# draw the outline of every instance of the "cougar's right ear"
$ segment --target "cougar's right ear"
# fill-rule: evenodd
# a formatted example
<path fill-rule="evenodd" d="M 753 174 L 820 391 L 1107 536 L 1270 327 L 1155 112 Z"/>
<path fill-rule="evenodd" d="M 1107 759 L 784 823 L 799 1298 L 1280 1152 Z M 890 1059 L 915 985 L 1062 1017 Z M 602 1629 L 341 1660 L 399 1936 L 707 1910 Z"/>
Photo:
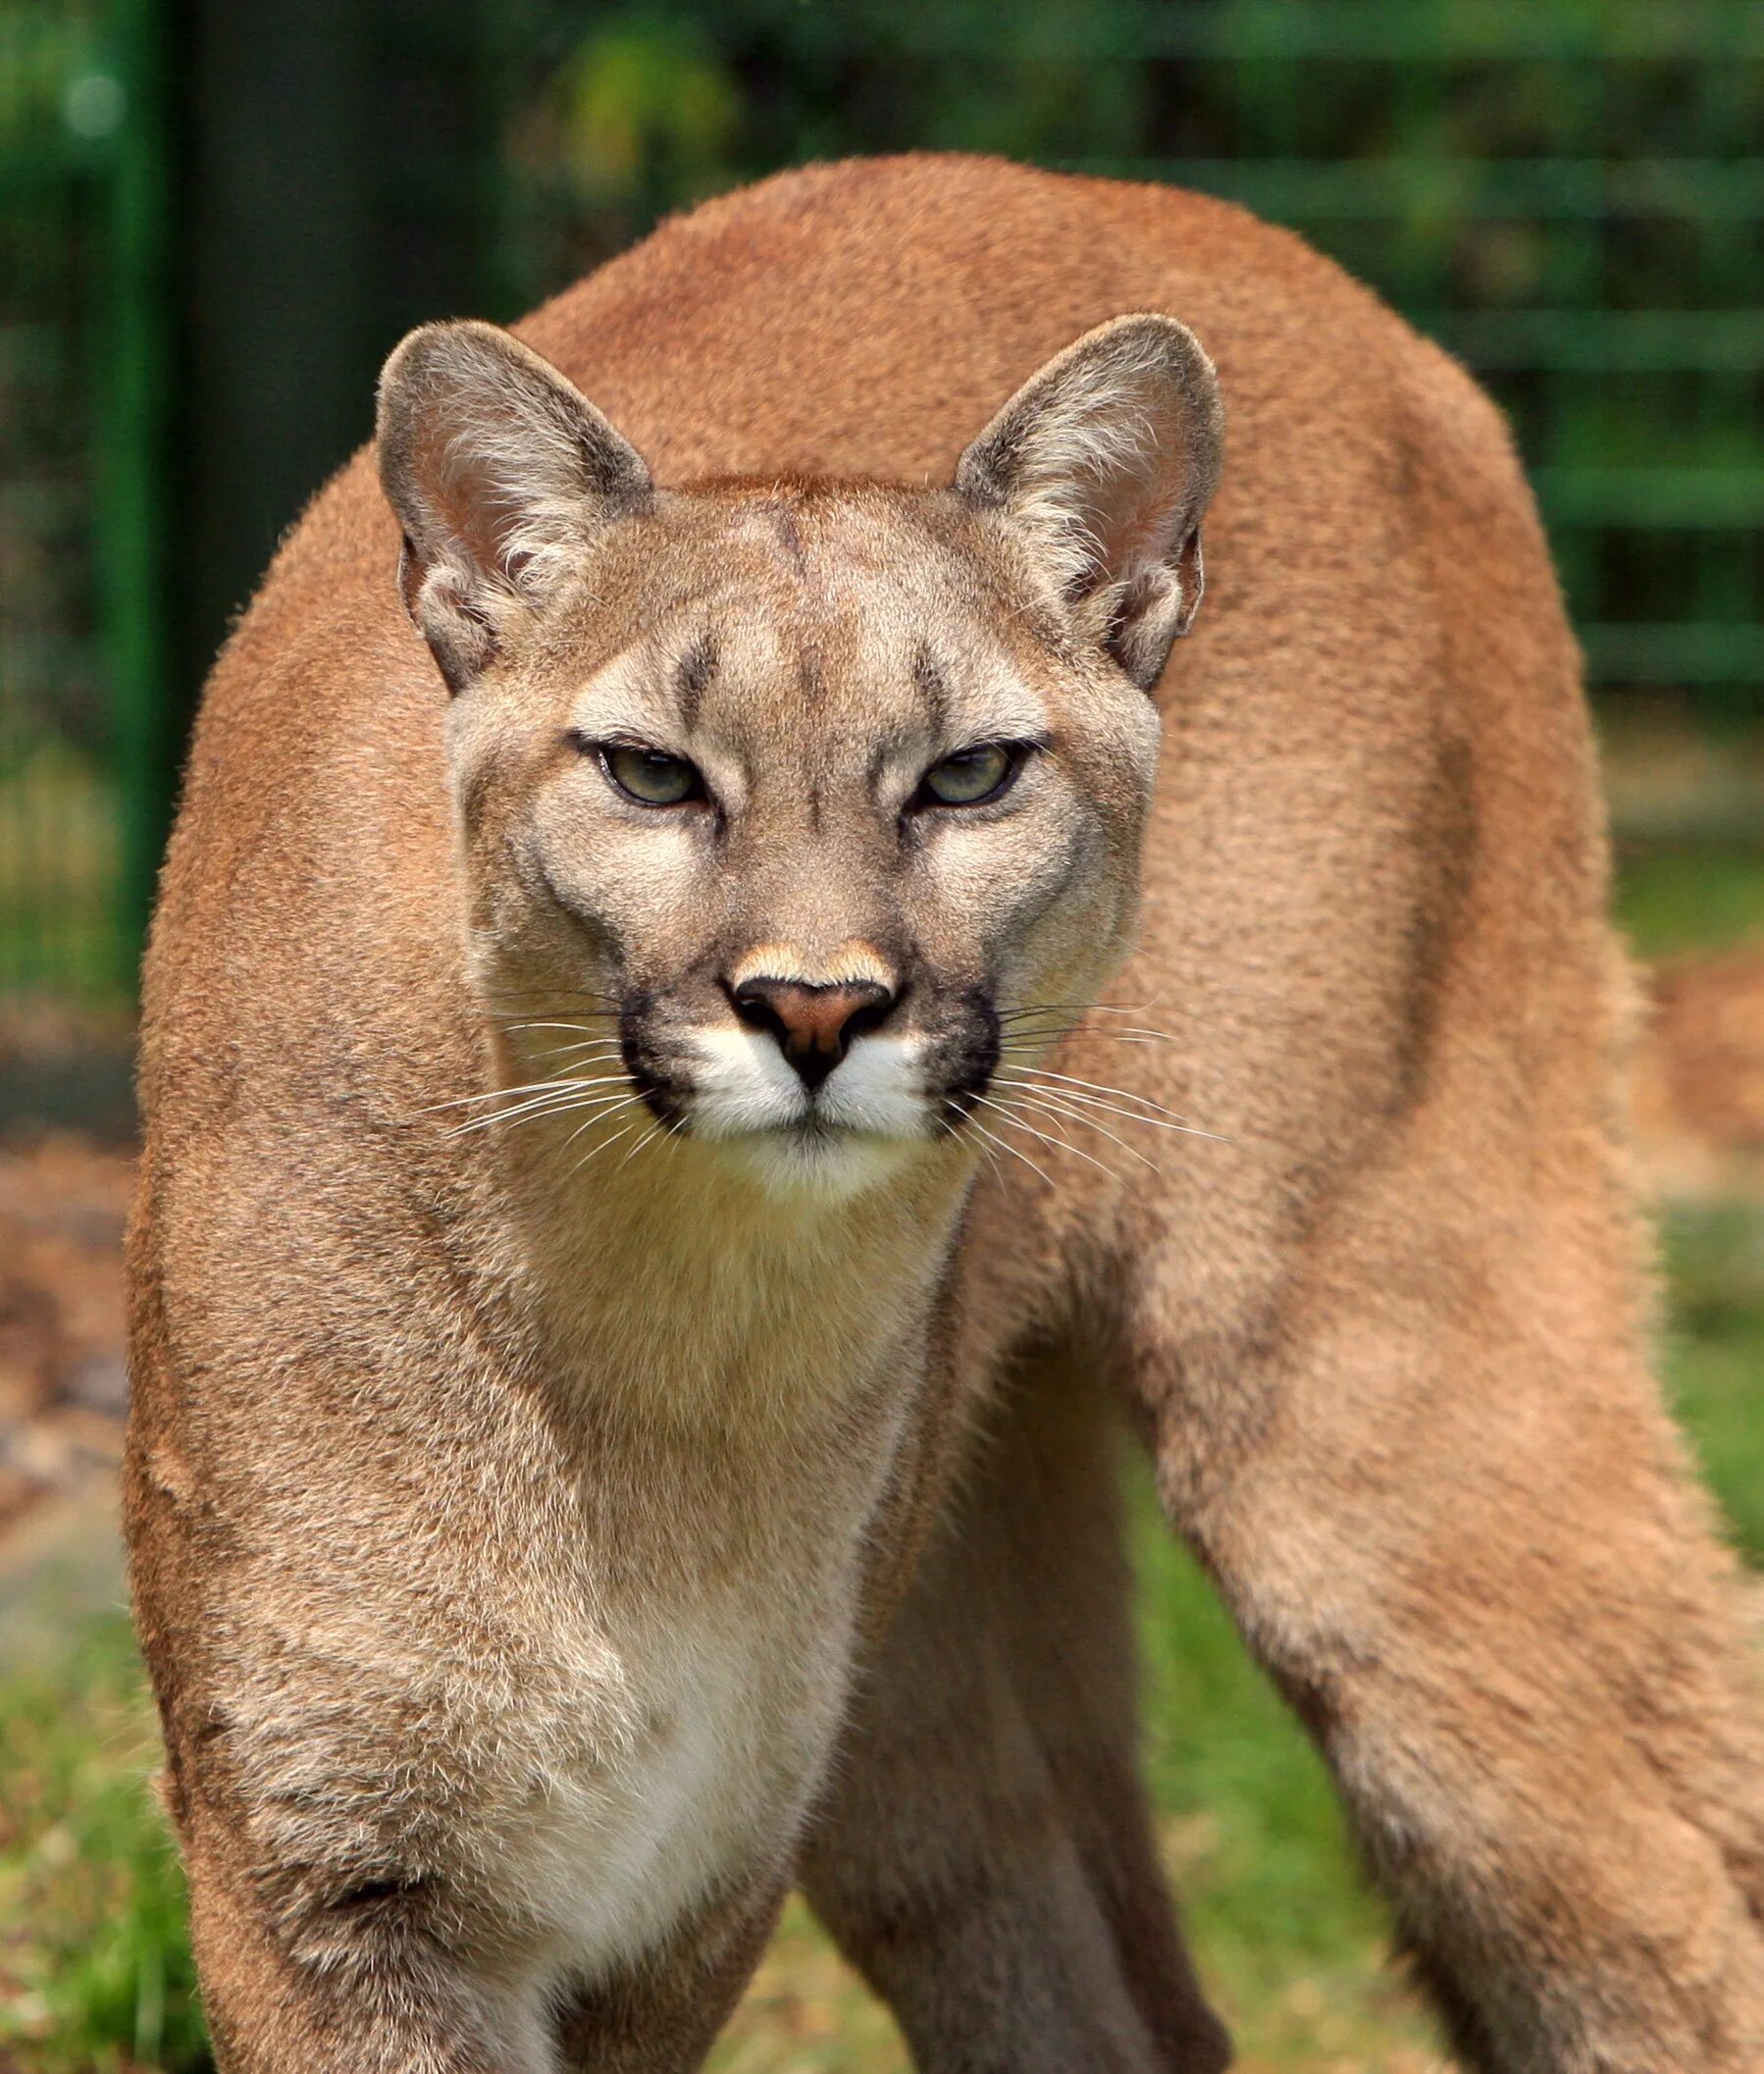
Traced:
<path fill-rule="evenodd" d="M 1032 376 L 961 455 L 956 488 L 977 504 L 998 509 L 1018 526 L 1078 621 L 1143 690 L 1155 687 L 1174 640 L 1189 630 L 1203 590 L 1200 526 L 1220 472 L 1222 414 L 1216 369 L 1192 333 L 1174 318 L 1153 312 L 1119 316 L 1086 334 Z"/>
<path fill-rule="evenodd" d="M 410 616 L 423 633 L 450 689 L 457 692 L 493 659 L 512 618 L 546 598 L 562 582 L 598 527 L 647 506 L 653 493 L 649 468 L 636 450 L 556 369 L 508 334 L 484 322 L 453 322 L 428 325 L 406 336 L 386 363 L 379 389 L 377 435 L 381 481 L 405 537 L 399 584 Z"/>

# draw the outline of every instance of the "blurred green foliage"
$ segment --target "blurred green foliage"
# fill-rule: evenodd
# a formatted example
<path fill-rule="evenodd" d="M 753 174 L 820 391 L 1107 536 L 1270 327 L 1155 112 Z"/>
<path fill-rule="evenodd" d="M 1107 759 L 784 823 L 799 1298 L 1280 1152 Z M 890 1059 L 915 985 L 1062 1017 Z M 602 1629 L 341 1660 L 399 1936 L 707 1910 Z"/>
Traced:
<path fill-rule="evenodd" d="M 192 2071 L 209 2065 L 204 2027 L 196 2005 L 182 1877 L 145 1779 L 156 1758 L 150 1707 L 127 1623 L 119 1613 L 78 1635 L 65 1659 L 48 1669 L 0 1678 L 0 2066 L 39 2074 L 115 2074 L 128 2066 Z"/>

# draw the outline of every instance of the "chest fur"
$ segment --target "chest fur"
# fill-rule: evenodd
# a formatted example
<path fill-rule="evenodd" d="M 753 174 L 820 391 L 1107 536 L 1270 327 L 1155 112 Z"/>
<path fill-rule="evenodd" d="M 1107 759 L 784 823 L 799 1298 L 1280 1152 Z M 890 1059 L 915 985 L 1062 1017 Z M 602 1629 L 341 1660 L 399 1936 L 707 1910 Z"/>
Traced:
<path fill-rule="evenodd" d="M 721 1889 L 783 1871 L 831 1751 L 845 1701 L 855 1597 L 849 1580 L 825 1573 L 773 1604 L 731 1596 L 613 1624 L 579 1655 L 573 1694 L 563 1685 L 547 1750 L 528 1749 L 525 1789 L 507 1796 L 496 1829 L 497 1880 L 530 1927 L 526 1963 L 539 1987 L 564 1976 L 590 1981 L 656 1946 L 670 1928 Z"/>

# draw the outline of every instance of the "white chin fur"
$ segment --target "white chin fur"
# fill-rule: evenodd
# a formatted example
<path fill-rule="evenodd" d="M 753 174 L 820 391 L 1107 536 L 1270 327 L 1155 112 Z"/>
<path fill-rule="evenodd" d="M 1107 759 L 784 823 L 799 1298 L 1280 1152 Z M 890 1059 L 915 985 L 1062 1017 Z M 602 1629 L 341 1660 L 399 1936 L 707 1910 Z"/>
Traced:
<path fill-rule="evenodd" d="M 812 1098 L 769 1035 L 738 1028 L 694 1031 L 698 1064 L 687 1119 L 694 1135 L 720 1143 L 734 1162 L 773 1192 L 850 1195 L 888 1179 L 932 1134 L 932 1121 L 919 1071 L 920 1041 L 895 1036 L 861 1036 Z"/>
<path fill-rule="evenodd" d="M 909 1164 L 917 1148 L 914 1140 L 862 1137 L 847 1132 L 821 1136 L 804 1130 L 786 1129 L 753 1133 L 718 1142 L 722 1158 L 773 1195 L 844 1200 L 884 1183 Z"/>

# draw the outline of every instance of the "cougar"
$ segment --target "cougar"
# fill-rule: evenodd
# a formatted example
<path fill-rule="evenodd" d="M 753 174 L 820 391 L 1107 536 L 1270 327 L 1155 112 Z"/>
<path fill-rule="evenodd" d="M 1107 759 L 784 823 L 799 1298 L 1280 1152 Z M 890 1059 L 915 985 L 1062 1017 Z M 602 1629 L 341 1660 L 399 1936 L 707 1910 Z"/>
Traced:
<path fill-rule="evenodd" d="M 1216 2074 L 1230 2053 L 1180 1942 L 1136 1770 L 1129 1607 L 1114 1477 L 1119 1414 L 1152 1453 L 1162 1502 L 1324 1757 L 1465 2065 L 1491 2074 L 1755 2074 L 1764 2064 L 1764 1736 L 1729 1562 L 1649 1371 L 1649 1257 L 1624 1139 L 1627 970 L 1606 922 L 1606 846 L 1578 662 L 1533 509 L 1499 416 L 1461 370 L 1303 243 L 1213 199 L 922 156 L 796 172 L 677 220 L 516 328 L 445 322 L 407 337 L 385 369 L 377 442 L 317 497 L 222 654 L 198 727 L 146 970 L 128 1509 L 137 1621 L 161 1708 L 203 1996 L 222 2068 L 261 2074 L 669 2074 L 700 2063 L 795 1881 L 935 2074 Z"/>

